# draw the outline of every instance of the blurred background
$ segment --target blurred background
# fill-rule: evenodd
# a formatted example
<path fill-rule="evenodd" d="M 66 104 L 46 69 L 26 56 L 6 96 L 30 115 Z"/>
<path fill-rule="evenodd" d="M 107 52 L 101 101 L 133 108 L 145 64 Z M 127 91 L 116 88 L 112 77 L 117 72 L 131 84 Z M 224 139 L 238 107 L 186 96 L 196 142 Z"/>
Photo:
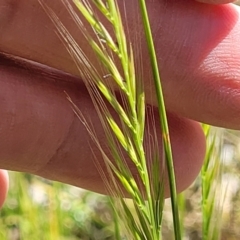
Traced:
<path fill-rule="evenodd" d="M 10 176 L 10 188 L 7 200 L 3 208 L 0 212 L 0 239 L 7 240 L 107 240 L 114 240 L 114 218 L 111 206 L 108 197 L 68 185 L 57 182 L 53 182 L 30 174 L 9 172 Z M 207 171 L 211 172 L 211 169 L 218 168 L 218 173 L 214 172 L 214 177 L 207 184 L 217 200 L 213 205 L 213 213 L 208 213 L 214 216 L 210 218 L 209 230 L 213 231 L 217 230 L 220 237 L 215 238 L 204 238 L 210 240 L 214 239 L 231 240 L 236 240 L 240 239 L 240 139 L 240 133 L 235 131 L 229 131 L 221 129 L 215 131 L 217 137 L 214 141 L 215 143 L 215 152 L 212 152 L 210 167 Z M 192 186 L 179 196 L 179 204 L 181 219 L 182 229 L 185 240 L 198 240 L 202 239 L 203 216 L 202 212 L 203 208 L 201 181 L 201 177 L 199 177 Z M 163 225 L 162 229 L 163 239 L 169 240 L 173 239 L 172 217 L 171 212 L 170 201 L 166 200 Z M 212 202 L 210 194 L 209 196 L 210 202 Z M 131 208 L 131 203 L 129 200 L 129 205 Z"/>

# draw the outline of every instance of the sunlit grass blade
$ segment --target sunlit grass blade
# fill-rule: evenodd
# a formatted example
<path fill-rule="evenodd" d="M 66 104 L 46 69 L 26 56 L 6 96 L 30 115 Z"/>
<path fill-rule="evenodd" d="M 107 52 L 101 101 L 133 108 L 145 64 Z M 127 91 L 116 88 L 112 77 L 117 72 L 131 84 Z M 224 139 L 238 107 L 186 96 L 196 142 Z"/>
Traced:
<path fill-rule="evenodd" d="M 178 202 L 179 210 L 180 224 L 181 236 L 184 236 L 185 232 L 183 231 L 185 231 L 184 220 L 186 216 L 185 217 L 186 208 L 186 204 L 185 193 L 183 192 L 184 193 L 180 193 L 178 196 Z"/>
<path fill-rule="evenodd" d="M 221 199 L 223 190 L 221 184 L 223 160 L 221 156 L 223 147 L 223 137 L 220 131 L 213 128 L 207 125 L 203 125 L 203 129 L 205 133 L 207 140 L 207 151 L 204 162 L 201 172 L 202 200 L 202 216 L 203 220 L 202 227 L 202 231 L 203 239 L 206 240 L 211 239 L 215 240 L 219 239 L 220 235 L 220 224 L 215 224 L 221 220 L 222 209 L 222 205 Z"/>

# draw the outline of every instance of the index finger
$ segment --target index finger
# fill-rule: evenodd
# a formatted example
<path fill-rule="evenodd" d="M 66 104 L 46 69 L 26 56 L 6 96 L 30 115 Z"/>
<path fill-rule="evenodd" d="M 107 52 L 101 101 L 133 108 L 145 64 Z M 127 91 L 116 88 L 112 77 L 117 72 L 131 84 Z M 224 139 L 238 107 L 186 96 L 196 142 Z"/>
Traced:
<path fill-rule="evenodd" d="M 196 0 L 196 1 L 210 4 L 225 4 L 234 2 L 236 1 L 228 0 Z"/>
<path fill-rule="evenodd" d="M 185 117 L 215 125 L 232 128 L 240 128 L 239 122 L 240 116 L 240 88 L 239 84 L 240 76 L 240 46 L 239 42 L 240 32 L 239 8 L 231 4 L 223 5 L 211 5 L 188 1 L 171 0 L 148 2 L 148 7 L 155 39 L 155 43 L 160 67 L 166 105 L 168 111 L 176 113 Z M 5 9 L 0 15 L 2 19 L 1 24 L 3 34 L 0 40 L 0 50 L 45 64 L 52 67 L 77 75 L 79 72 L 67 51 L 55 33 L 55 28 L 36 0 L 17 0 L 15 5 L 5 4 Z M 49 5 L 57 14 L 66 27 L 71 33 L 78 43 L 80 48 L 84 49 L 90 60 L 95 64 L 96 60 L 90 53 L 89 48 L 79 30 L 67 13 L 60 1 L 48 1 Z M 136 0 L 125 1 L 130 33 L 134 38 L 138 34 L 138 40 L 144 42 L 143 32 L 138 32 L 141 27 L 141 22 L 137 21 Z M 143 69 L 143 77 L 145 84 L 148 103 L 156 105 L 156 101 L 153 97 L 154 89 L 149 73 L 150 65 L 145 59 L 149 58 L 147 50 L 143 47 L 141 56 L 144 60 Z M 119 1 L 119 6 L 123 8 L 123 1 Z"/>

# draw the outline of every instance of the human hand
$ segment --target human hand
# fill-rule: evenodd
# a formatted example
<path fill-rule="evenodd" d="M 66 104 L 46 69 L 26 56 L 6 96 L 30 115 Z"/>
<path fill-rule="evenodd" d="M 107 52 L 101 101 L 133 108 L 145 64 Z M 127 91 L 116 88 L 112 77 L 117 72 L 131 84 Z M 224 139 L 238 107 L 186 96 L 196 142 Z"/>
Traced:
<path fill-rule="evenodd" d="M 79 74 L 71 58 L 56 35 L 54 27 L 36 0 L 19 0 L 13 4 L 8 3 L 4 0 L 0 0 L 0 51 L 13 55 L 35 61 L 63 71 L 59 72 L 45 67 L 28 64 L 24 67 L 19 62 L 15 63 L 4 58 L 0 58 L 0 80 L 1 84 L 0 95 L 1 134 L 0 145 L 0 167 L 6 169 L 30 172 L 47 178 L 64 182 L 99 192 L 104 192 L 104 186 L 94 163 L 89 145 L 91 141 L 85 128 L 73 113 L 64 93 L 65 90 L 86 116 L 90 118 L 100 139 L 104 139 L 104 135 L 95 110 L 88 95 L 79 78 L 68 75 L 62 72 L 67 72 L 75 75 Z M 188 1 L 150 1 L 149 7 L 158 55 L 167 109 L 169 113 L 169 121 L 176 173 L 178 190 L 183 190 L 194 180 L 200 169 L 204 155 L 205 147 L 205 140 L 199 124 L 189 119 L 200 121 L 219 126 L 239 129 L 240 109 L 239 88 L 240 72 L 240 47 L 239 43 L 240 33 L 239 8 L 232 5 L 211 5 Z M 71 32 L 76 33 L 76 28 L 66 14 L 60 1 L 50 1 L 53 9 Z M 155 101 L 150 97 L 153 87 L 148 77 L 149 66 L 144 62 L 144 70 L 148 104 L 156 105 Z M 126 2 L 130 18 L 129 23 L 131 27 L 135 24 L 136 9 L 133 7 L 136 0 Z M 4 198 L 6 191 L 6 178 L 4 174 L 0 178 L 2 187 L 0 193 Z M 101 159 L 99 152 L 95 149 L 97 158 Z M 143 60 L 148 52 L 143 49 Z M 214 1 L 215 4 L 227 1 Z M 129 29 L 138 29 L 135 25 Z M 81 37 L 78 41 L 81 47 Z M 87 46 L 82 46 L 87 51 Z"/>

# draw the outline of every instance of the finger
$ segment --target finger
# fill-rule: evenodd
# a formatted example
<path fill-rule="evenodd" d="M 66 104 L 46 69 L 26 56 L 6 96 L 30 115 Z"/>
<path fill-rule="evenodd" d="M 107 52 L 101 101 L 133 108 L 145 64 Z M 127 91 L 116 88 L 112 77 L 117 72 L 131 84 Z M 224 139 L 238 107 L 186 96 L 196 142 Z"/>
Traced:
<path fill-rule="evenodd" d="M 104 192 L 105 188 L 98 170 L 96 167 L 96 159 L 104 170 L 105 168 L 101 155 L 99 151 L 92 141 L 84 125 L 76 116 L 73 112 L 64 92 L 67 92 L 80 109 L 83 114 L 91 123 L 98 138 L 103 144 L 103 149 L 107 151 L 106 145 L 107 141 L 105 136 L 95 109 L 86 91 L 81 84 L 71 83 L 71 76 L 60 77 L 52 72 L 47 74 L 40 71 L 36 75 L 29 70 L 20 69 L 1 59 L 2 65 L 0 65 L 0 82 L 1 86 L 0 91 L 1 136 L 0 141 L 0 167 L 12 170 L 30 172 L 44 177 L 50 179 L 67 183 L 99 192 Z M 198 173 L 201 166 L 204 155 L 205 147 L 205 141 L 201 128 L 197 123 L 179 118 L 171 113 L 169 117 L 175 162 L 178 190 L 182 190 L 188 186 L 194 179 Z M 155 127 L 160 138 L 159 123 Z M 154 109 L 155 120 L 158 121 L 157 114 Z M 153 134 L 151 130 L 147 135 Z M 92 152 L 94 152 L 95 158 L 93 156 Z"/>
<path fill-rule="evenodd" d="M 0 208 L 2 207 L 6 198 L 8 190 L 9 182 L 8 174 L 7 171 L 3 170 L 0 170 Z"/>
<path fill-rule="evenodd" d="M 240 46 L 239 42 L 240 36 L 240 27 L 239 8 L 233 5 L 214 5 L 202 4 L 192 1 L 173 1 L 159 1 L 149 2 L 148 8 L 150 13 L 160 67 L 166 103 L 168 110 L 189 118 L 207 123 L 230 128 L 240 129 L 239 121 L 240 117 L 240 90 L 239 86 L 240 74 Z M 1 27 L 0 50 L 40 62 L 53 67 L 75 74 L 79 74 L 71 58 L 56 35 L 54 27 L 36 0 L 27 1 L 21 0 L 14 4 L 6 4 L 4 0 L 0 0 L 1 11 Z M 73 22 L 59 1 L 47 1 L 80 45 L 86 52 L 91 61 L 95 64 L 93 57 L 79 30 Z M 143 70 L 148 102 L 155 105 L 154 88 L 149 73 L 150 67 L 147 60 L 148 52 L 146 47 L 142 47 L 142 54 L 135 59 L 144 59 Z M 136 8 L 136 0 L 125 1 L 131 37 L 135 40 L 137 32 L 141 27 L 141 21 L 136 20 L 138 16 Z M 145 37 L 136 37 L 139 41 Z M 118 1 L 122 8 L 122 1 Z"/>
<path fill-rule="evenodd" d="M 232 0 L 196 0 L 196 1 L 204 3 L 213 4 L 224 4 L 236 2 Z"/>

